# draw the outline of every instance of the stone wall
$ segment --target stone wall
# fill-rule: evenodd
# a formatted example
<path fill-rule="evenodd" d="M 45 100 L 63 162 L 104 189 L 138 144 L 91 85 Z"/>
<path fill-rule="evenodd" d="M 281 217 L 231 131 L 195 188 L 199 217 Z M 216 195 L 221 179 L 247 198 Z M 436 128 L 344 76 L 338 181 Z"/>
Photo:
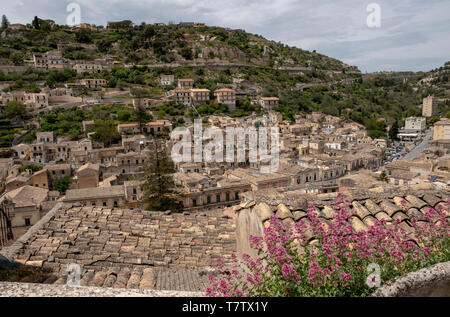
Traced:
<path fill-rule="evenodd" d="M 4 65 L 0 65 L 0 70 L 4 72 L 4 73 L 17 72 L 24 72 L 30 67 L 26 66 L 22 66 Z"/>
<path fill-rule="evenodd" d="M 450 297 L 450 262 L 445 262 L 434 265 L 430 267 L 419 270 L 419 271 L 410 273 L 405 276 L 394 281 L 393 284 L 383 286 L 371 295 L 373 297 Z"/>
<path fill-rule="evenodd" d="M 204 293 L 198 292 L 174 291 L 137 290 L 133 289 L 120 289 L 97 287 L 72 287 L 64 285 L 33 284 L 29 283 L 12 283 L 0 282 L 0 297 L 191 297 L 200 297 L 204 295 Z"/>

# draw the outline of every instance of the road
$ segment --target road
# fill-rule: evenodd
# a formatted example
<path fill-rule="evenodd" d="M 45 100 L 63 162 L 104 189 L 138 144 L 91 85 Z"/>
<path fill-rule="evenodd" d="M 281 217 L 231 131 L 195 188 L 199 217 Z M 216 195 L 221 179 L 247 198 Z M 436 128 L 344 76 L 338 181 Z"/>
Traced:
<path fill-rule="evenodd" d="M 420 157 L 422 153 L 428 146 L 429 142 L 432 138 L 433 134 L 433 128 L 431 128 L 427 133 L 421 143 L 420 143 L 415 147 L 406 155 L 401 159 L 404 160 L 411 160 Z"/>

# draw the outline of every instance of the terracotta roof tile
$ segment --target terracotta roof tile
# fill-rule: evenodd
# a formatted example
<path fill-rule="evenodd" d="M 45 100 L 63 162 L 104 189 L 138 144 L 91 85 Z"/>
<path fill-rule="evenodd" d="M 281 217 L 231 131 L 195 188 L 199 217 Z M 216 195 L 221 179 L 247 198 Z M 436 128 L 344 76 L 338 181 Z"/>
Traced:
<path fill-rule="evenodd" d="M 398 206 L 400 209 L 405 210 L 403 209 L 408 209 L 412 207 L 410 203 L 402 197 L 397 196 L 393 198 L 393 200 L 396 206 Z"/>
<path fill-rule="evenodd" d="M 391 217 L 395 212 L 403 210 L 402 209 L 402 208 L 385 199 L 384 199 L 380 202 L 379 206 Z"/>
<path fill-rule="evenodd" d="M 387 221 L 387 222 L 391 222 L 392 220 L 392 219 L 386 212 L 382 211 L 377 213 L 376 212 L 375 216 L 378 220 L 382 220 L 383 219 Z"/>
<path fill-rule="evenodd" d="M 365 217 L 363 220 L 363 221 L 367 226 L 371 226 L 375 224 L 377 220 L 375 217 L 370 215 L 370 216 Z"/>
<path fill-rule="evenodd" d="M 418 211 L 420 210 L 416 208 L 410 208 L 407 213 L 410 217 L 411 218 L 415 218 L 419 221 L 425 221 L 425 218 L 422 212 Z"/>
<path fill-rule="evenodd" d="M 283 220 L 284 219 L 289 218 L 293 219 L 294 217 L 292 213 L 284 204 L 280 204 L 277 209 L 276 216 L 278 218 Z"/>
<path fill-rule="evenodd" d="M 392 215 L 393 220 L 398 220 L 402 221 L 409 220 L 409 218 L 404 212 L 400 211 L 399 211 Z"/>
<path fill-rule="evenodd" d="M 320 211 L 322 211 L 321 213 L 324 217 L 326 219 L 331 219 L 335 216 L 335 212 L 333 208 L 327 205 Z"/>
<path fill-rule="evenodd" d="M 357 216 L 353 216 L 350 218 L 350 222 L 352 226 L 357 232 L 364 231 L 368 229 L 367 225 L 362 222 Z"/>
<path fill-rule="evenodd" d="M 424 194 L 422 198 L 432 207 L 436 206 L 441 200 L 441 198 L 431 194 Z M 421 209 L 422 207 L 418 208 Z"/>
<path fill-rule="evenodd" d="M 365 207 L 374 215 L 382 210 L 375 202 L 370 199 L 366 199 L 368 200 L 365 200 Z"/>
<path fill-rule="evenodd" d="M 417 196 L 409 195 L 405 197 L 408 202 L 414 207 L 419 209 L 427 205 L 427 203 L 421 199 L 416 197 Z"/>
<path fill-rule="evenodd" d="M 353 201 L 352 204 L 352 205 L 360 219 L 364 219 L 366 217 L 371 214 L 367 208 L 362 205 L 362 204 L 357 201 Z"/>
<path fill-rule="evenodd" d="M 294 220 L 297 221 L 301 220 L 302 218 L 306 217 L 306 212 L 298 210 L 293 212 Z"/>

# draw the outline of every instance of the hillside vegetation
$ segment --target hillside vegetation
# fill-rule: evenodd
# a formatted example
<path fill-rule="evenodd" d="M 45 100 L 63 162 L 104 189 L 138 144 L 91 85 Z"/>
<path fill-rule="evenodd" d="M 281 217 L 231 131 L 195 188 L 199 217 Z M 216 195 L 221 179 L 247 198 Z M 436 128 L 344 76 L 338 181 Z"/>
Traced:
<path fill-rule="evenodd" d="M 160 86 L 159 78 L 161 74 L 172 74 L 179 78 L 194 78 L 196 88 L 206 88 L 212 91 L 221 87 L 230 87 L 246 94 L 248 98 L 238 102 L 236 111 L 229 113 L 226 108 L 210 103 L 198 108 L 201 114 L 224 113 L 234 116 L 248 115 L 261 109 L 250 104 L 251 100 L 261 96 L 280 96 L 280 105 L 277 109 L 288 120 L 293 120 L 294 115 L 301 111 L 319 111 L 351 119 L 365 125 L 373 137 L 387 136 L 388 128 L 394 124 L 401 126 L 405 117 L 421 115 L 422 98 L 432 94 L 441 99 L 440 108 L 443 115 L 450 115 L 448 74 L 450 63 L 428 73 L 375 73 L 362 75 L 358 70 L 336 59 L 265 39 L 258 35 L 248 33 L 242 30 L 232 30 L 219 27 L 167 25 L 149 25 L 144 23 L 133 27 L 129 21 L 113 23 L 108 28 L 96 27 L 92 30 L 71 28 L 67 26 L 55 25 L 47 20 L 39 19 L 23 30 L 2 29 L 0 40 L 0 65 L 26 65 L 25 61 L 32 59 L 33 53 L 61 49 L 64 58 L 71 61 L 90 61 L 112 55 L 116 65 L 94 76 L 108 80 L 107 87 L 123 89 L 140 86 L 148 91 L 148 97 L 157 98 L 174 86 Z M 29 68 L 26 72 L 0 73 L 0 81 L 7 82 L 3 91 L 20 90 L 39 92 L 38 82 L 53 88 L 57 83 L 69 83 L 92 75 L 87 73 L 79 74 L 69 69 L 62 71 L 42 71 Z M 177 120 L 181 125 L 183 116 L 194 114 L 188 109 L 171 104 L 154 108 L 158 118 L 168 117 Z"/>

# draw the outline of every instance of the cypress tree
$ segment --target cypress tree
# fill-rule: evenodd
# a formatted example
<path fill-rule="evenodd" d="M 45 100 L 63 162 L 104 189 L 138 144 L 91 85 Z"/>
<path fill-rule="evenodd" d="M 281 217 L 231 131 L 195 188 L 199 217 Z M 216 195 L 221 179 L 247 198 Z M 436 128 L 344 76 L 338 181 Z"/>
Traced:
<path fill-rule="evenodd" d="M 176 170 L 173 162 L 168 155 L 168 149 L 161 139 L 155 137 L 150 147 L 149 156 L 144 171 L 144 183 L 142 187 L 147 205 L 147 210 L 161 211 L 170 210 L 176 212 L 182 210 L 182 206 L 176 198 L 176 186 L 172 175 Z"/>

